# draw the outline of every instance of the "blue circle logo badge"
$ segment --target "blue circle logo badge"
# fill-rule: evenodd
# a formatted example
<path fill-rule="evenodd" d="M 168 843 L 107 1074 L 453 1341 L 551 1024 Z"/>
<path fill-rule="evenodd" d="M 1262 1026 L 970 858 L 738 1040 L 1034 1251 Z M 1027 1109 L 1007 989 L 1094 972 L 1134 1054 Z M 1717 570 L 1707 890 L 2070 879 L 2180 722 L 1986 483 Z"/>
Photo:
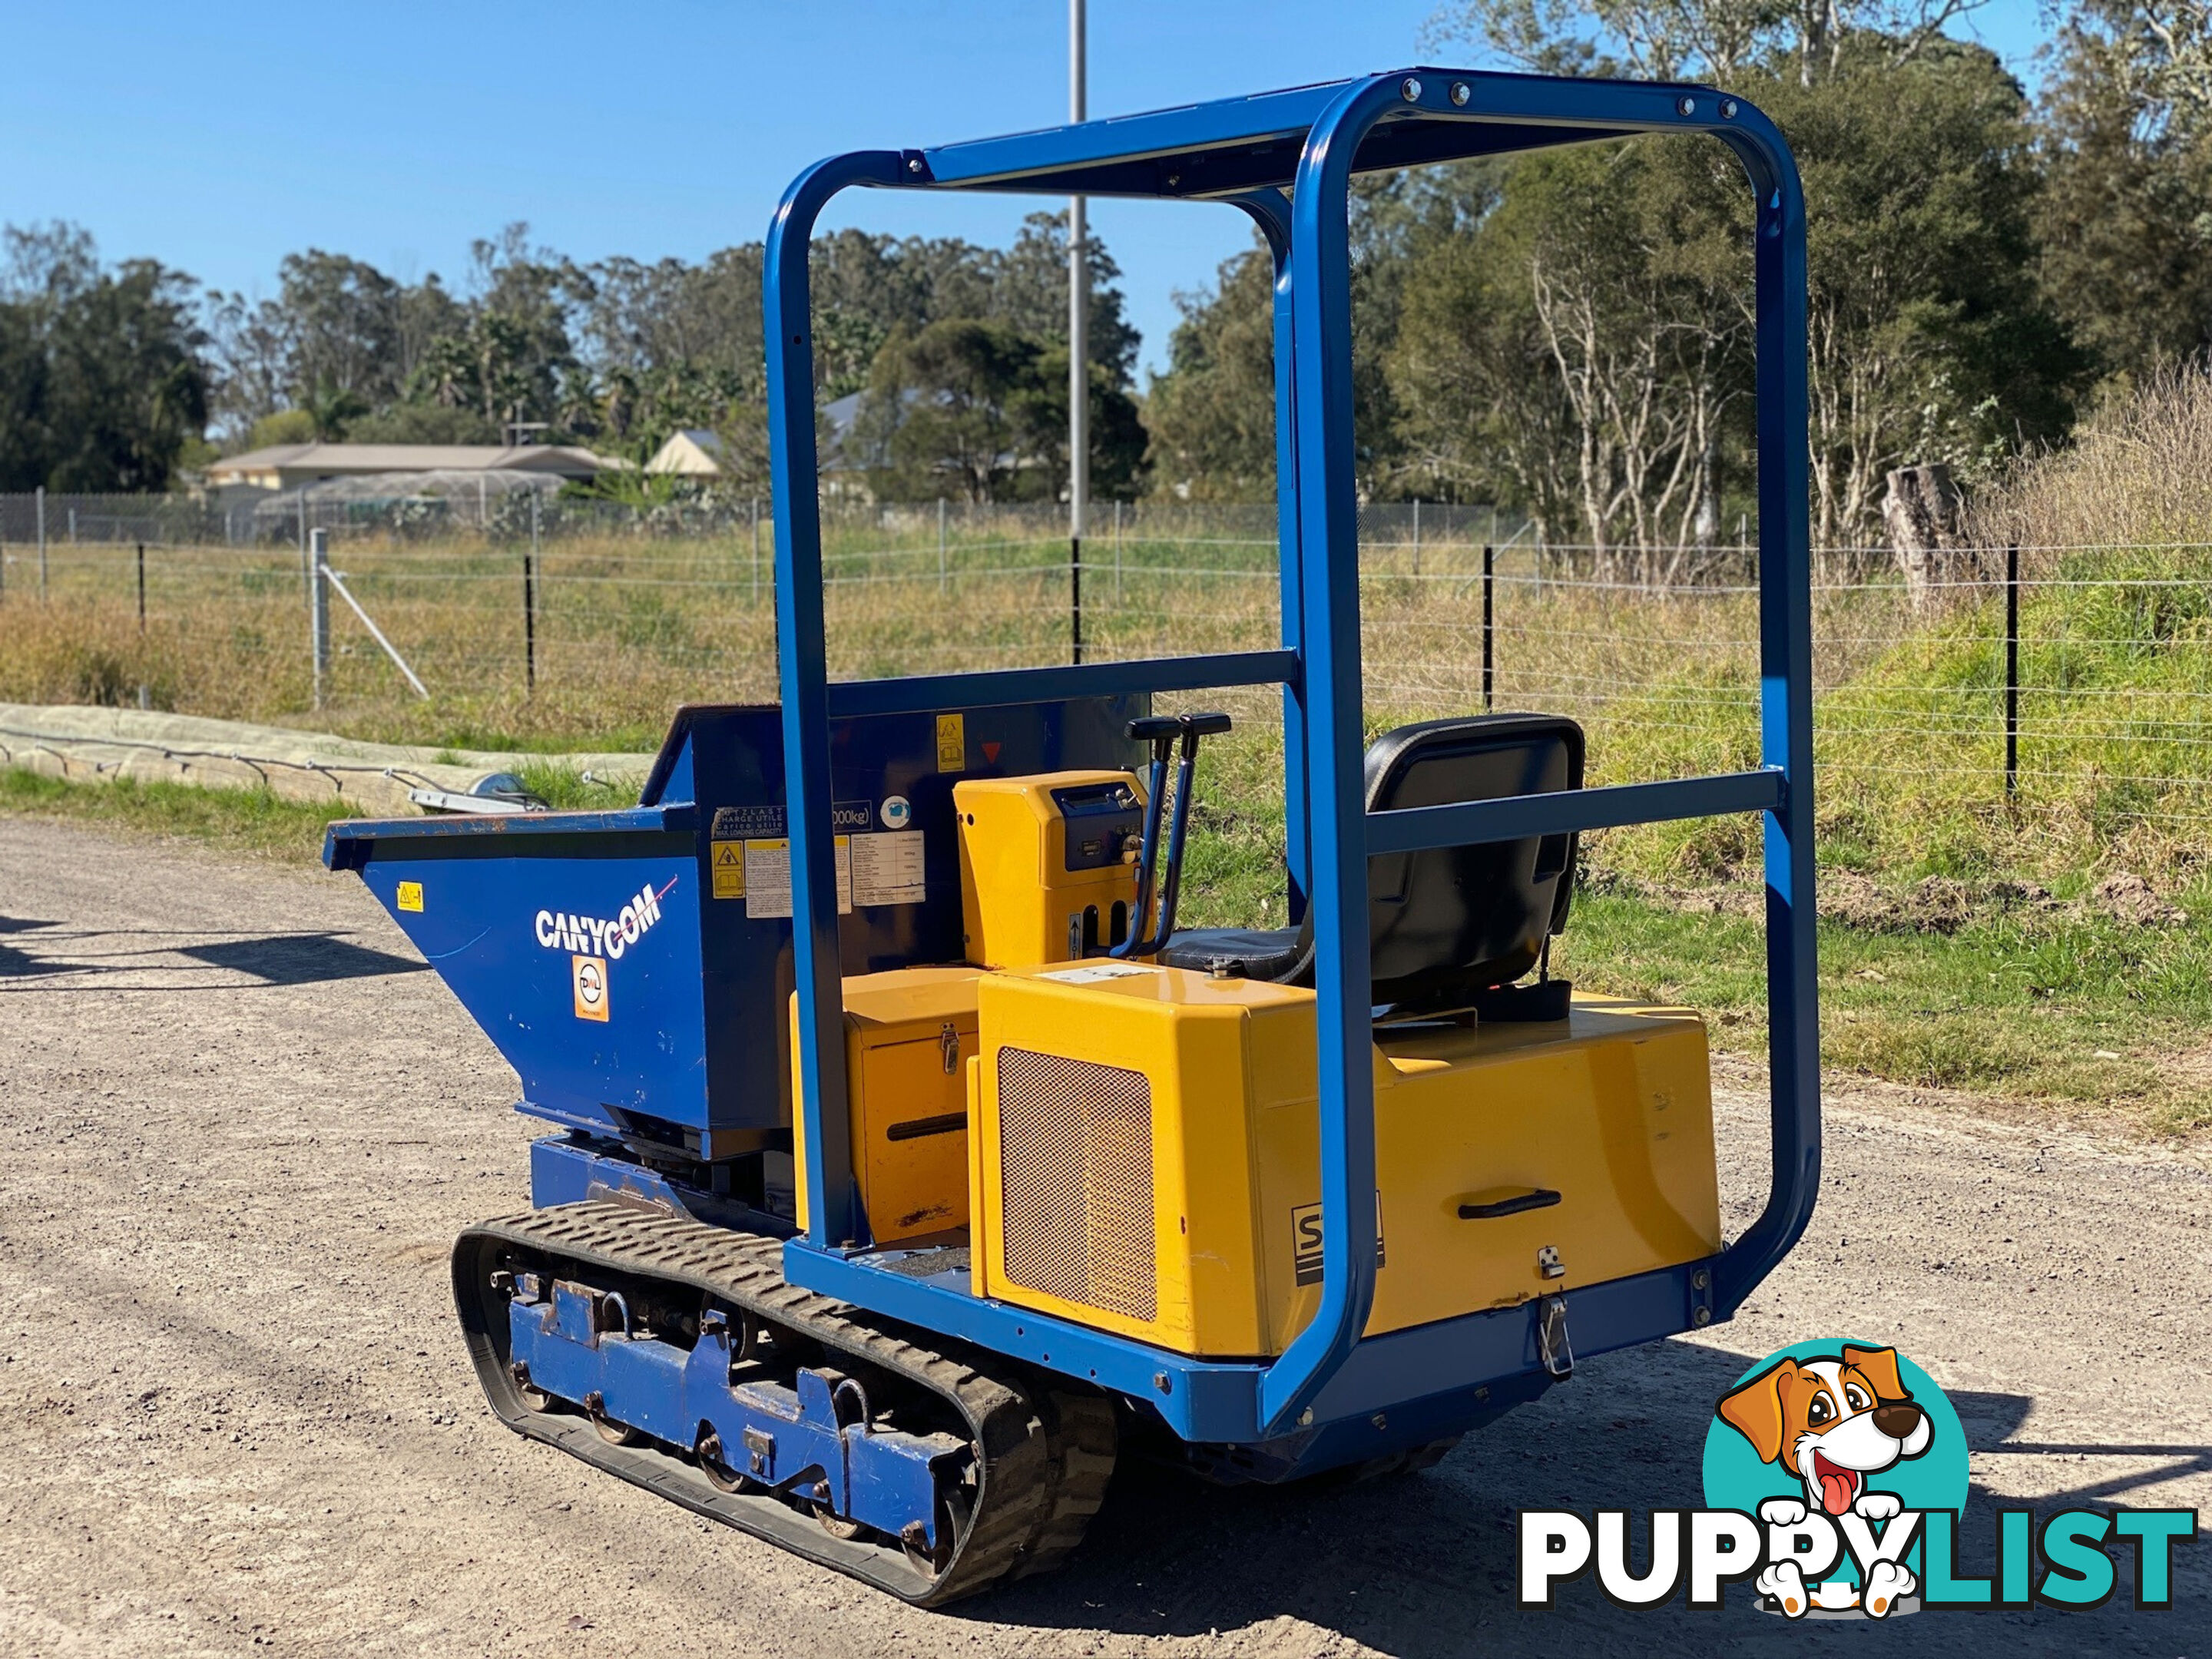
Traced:
<path fill-rule="evenodd" d="M 881 804 L 879 812 L 881 821 L 887 829 L 896 830 L 908 828 L 912 814 L 910 803 L 906 797 L 896 795 L 885 799 Z"/>
<path fill-rule="evenodd" d="M 1780 1349 L 1745 1373 L 1719 1401 L 1706 1437 L 1702 1474 L 1707 1505 L 1756 1516 L 1777 1543 L 1753 1582 L 1763 1608 L 1791 1618 L 1881 1618 L 1919 1610 L 1923 1541 L 1905 1519 L 1939 1510 L 1956 1516 L 1967 1500 L 1967 1444 L 1954 1409 L 1926 1372 L 1891 1347 L 1844 1341 L 1807 1341 Z"/>

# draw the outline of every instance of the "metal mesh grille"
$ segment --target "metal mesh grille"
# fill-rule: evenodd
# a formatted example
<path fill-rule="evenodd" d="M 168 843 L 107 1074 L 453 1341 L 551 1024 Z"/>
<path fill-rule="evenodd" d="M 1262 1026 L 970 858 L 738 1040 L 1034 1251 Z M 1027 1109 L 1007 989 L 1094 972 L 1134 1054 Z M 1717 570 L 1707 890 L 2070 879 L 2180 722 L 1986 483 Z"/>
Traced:
<path fill-rule="evenodd" d="M 1151 1321 L 1157 1314 L 1151 1093 L 1148 1079 L 1134 1071 L 1003 1047 L 997 1057 L 1006 1274 L 1014 1285 L 1133 1318 Z"/>

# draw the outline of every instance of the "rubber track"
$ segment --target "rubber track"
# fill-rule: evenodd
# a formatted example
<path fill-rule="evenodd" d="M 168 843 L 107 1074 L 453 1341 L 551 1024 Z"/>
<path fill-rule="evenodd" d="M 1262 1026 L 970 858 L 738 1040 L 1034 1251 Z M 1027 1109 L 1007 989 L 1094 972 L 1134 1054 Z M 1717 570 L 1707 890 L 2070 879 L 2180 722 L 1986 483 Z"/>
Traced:
<path fill-rule="evenodd" d="M 784 1281 L 781 1242 L 713 1227 L 658 1211 L 609 1202 L 582 1202 L 491 1220 L 461 1234 L 452 1258 L 456 1304 L 472 1360 L 493 1412 L 518 1432 L 550 1443 L 695 1510 L 842 1571 L 917 1606 L 935 1607 L 1054 1566 L 1076 1547 L 1102 1501 L 1115 1464 L 1115 1423 L 1105 1397 L 1051 1388 L 1009 1361 L 961 1344 L 927 1341 L 925 1333 L 871 1316 Z M 980 1471 L 973 1513 L 951 1559 L 934 1576 L 915 1568 L 897 1545 L 840 1540 L 773 1494 L 718 1492 L 690 1460 L 650 1446 L 611 1447 L 581 1415 L 532 1412 L 507 1370 L 507 1299 L 489 1281 L 509 1252 L 521 1252 L 687 1285 L 900 1377 L 950 1404 L 965 1423 Z"/>

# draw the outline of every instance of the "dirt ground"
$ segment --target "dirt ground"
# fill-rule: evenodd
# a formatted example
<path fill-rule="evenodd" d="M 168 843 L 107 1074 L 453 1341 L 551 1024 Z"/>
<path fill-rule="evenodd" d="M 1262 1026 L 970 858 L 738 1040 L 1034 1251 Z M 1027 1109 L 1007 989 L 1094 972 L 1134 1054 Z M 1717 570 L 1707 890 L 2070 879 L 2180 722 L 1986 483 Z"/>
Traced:
<path fill-rule="evenodd" d="M 1790 1340 L 1847 1334 L 1894 1341 L 1950 1391 L 1975 1448 L 1967 1555 L 1985 1554 L 1999 1503 L 2212 1505 L 2211 1182 L 2203 1160 L 1991 1119 L 1892 1090 L 1831 1085 L 1824 1196 L 1808 1238 L 1735 1322 L 1703 1336 L 1584 1362 L 1573 1380 L 1419 1476 L 1348 1490 L 1214 1492 L 1153 1474 L 1124 1478 L 1070 1569 L 942 1613 L 919 1613 L 512 1436 L 481 1408 L 449 1307 L 444 1259 L 457 1228 L 524 1201 L 529 1123 L 510 1112 L 514 1078 L 356 881 L 101 839 L 69 826 L 0 821 L 0 1412 L 15 1425 L 0 1496 L 0 1654 L 606 1655 L 1395 1654 L 1821 1650 L 2212 1654 L 2212 1540 L 2179 1548 L 2175 1610 L 1999 1613 L 1791 1629 L 1738 1601 L 1723 1613 L 1617 1611 L 1588 1580 L 1561 1591 L 1556 1613 L 1517 1610 L 1510 1583 L 1516 1508 L 1696 1505 L 1701 1440 L 1717 1395 L 1753 1359 Z M 1755 1077 L 1725 1075 L 1723 1132 L 1736 1225 L 1749 1213 L 1762 1152 Z"/>

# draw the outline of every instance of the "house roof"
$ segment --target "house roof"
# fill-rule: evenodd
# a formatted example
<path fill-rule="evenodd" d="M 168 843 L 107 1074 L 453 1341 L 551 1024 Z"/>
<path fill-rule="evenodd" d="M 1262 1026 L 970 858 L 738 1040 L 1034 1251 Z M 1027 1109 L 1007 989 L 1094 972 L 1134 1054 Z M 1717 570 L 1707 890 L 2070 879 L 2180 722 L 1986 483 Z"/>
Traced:
<path fill-rule="evenodd" d="M 587 476 L 621 465 L 580 447 L 549 445 L 520 446 L 372 444 L 313 442 L 265 447 L 219 460 L 208 469 L 211 480 L 258 471 L 309 471 L 341 474 L 509 470 L 555 472 L 568 476 Z"/>
<path fill-rule="evenodd" d="M 509 469 L 439 469 L 376 474 L 343 474 L 270 495 L 256 506 L 255 512 L 283 518 L 303 498 L 309 502 L 387 502 L 457 498 L 471 509 L 479 500 L 527 491 L 550 496 L 564 487 L 566 479 L 556 472 Z"/>
<path fill-rule="evenodd" d="M 646 472 L 712 476 L 719 473 L 719 462 L 725 447 L 722 439 L 710 429 L 684 428 L 672 434 L 645 464 Z"/>

